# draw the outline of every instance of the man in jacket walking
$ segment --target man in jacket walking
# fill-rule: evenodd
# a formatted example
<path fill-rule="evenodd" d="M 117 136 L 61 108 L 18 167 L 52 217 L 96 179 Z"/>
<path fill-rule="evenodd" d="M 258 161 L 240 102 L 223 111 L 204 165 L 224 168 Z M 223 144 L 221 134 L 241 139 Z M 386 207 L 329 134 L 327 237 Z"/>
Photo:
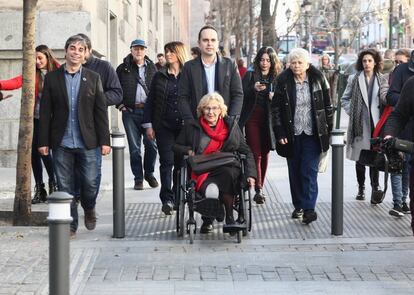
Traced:
<path fill-rule="evenodd" d="M 137 39 L 131 42 L 130 48 L 131 52 L 124 58 L 124 62 L 118 66 L 116 71 L 122 87 L 123 93 L 123 102 L 117 107 L 122 113 L 122 118 L 126 132 L 129 146 L 131 168 L 134 175 L 134 190 L 143 190 L 143 180 L 145 179 L 153 189 L 159 185 L 153 174 L 157 152 L 155 140 L 151 140 L 145 135 L 145 131 L 142 126 L 144 115 L 144 109 L 152 79 L 157 70 L 154 64 L 146 55 L 146 45 L 144 40 Z M 142 166 L 141 147 L 141 137 L 145 146 L 144 161 Z"/>

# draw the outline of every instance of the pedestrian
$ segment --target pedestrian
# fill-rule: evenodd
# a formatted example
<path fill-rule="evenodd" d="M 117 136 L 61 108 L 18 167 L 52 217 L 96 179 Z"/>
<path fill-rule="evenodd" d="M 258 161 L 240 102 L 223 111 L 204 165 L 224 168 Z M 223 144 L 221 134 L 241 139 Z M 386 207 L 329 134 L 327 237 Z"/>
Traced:
<path fill-rule="evenodd" d="M 412 94 L 414 93 L 414 78 L 410 78 L 404 83 L 404 87 L 402 88 L 398 102 L 394 109 L 390 115 L 386 124 L 384 128 L 384 136 L 385 140 L 392 140 L 392 138 L 397 136 L 408 126 L 409 122 L 413 120 L 414 116 L 414 102 L 412 98 Z M 411 213 L 411 227 L 414 236 L 414 218 L 413 220 L 414 212 L 414 165 L 410 165 L 409 186 L 409 190 L 410 204 L 409 208 Z M 414 128 L 409 128 L 409 137 L 412 142 L 414 138 Z M 406 64 L 402 64 L 397 67 L 396 72 L 397 72 L 399 68 Z M 400 75 L 404 72 L 399 72 Z M 396 78 L 396 75 L 393 76 Z"/>
<path fill-rule="evenodd" d="M 213 26 L 207 25 L 201 28 L 198 35 L 198 46 L 201 52 L 200 56 L 195 59 L 186 62 L 182 70 L 180 80 L 178 86 L 178 104 L 182 117 L 185 122 L 198 121 L 197 107 L 202 97 L 209 93 L 217 92 L 223 97 L 225 105 L 228 107 L 228 114 L 229 120 L 238 120 L 240 115 L 243 102 L 243 91 L 240 76 L 238 72 L 237 65 L 231 59 L 218 55 L 219 43 L 217 30 Z M 213 230 L 213 219 L 202 216 L 203 222 L 203 233 L 207 233 Z"/>
<path fill-rule="evenodd" d="M 117 106 L 122 113 L 122 118 L 127 136 L 129 148 L 131 169 L 134 175 L 134 190 L 143 190 L 143 180 L 145 179 L 152 188 L 158 187 L 158 182 L 153 174 L 157 153 L 157 146 L 155 140 L 151 140 L 145 135 L 145 131 L 142 126 L 144 115 L 144 109 L 152 79 L 157 71 L 155 65 L 146 55 L 146 51 L 147 47 L 145 41 L 141 39 L 136 39 L 131 42 L 130 49 L 130 53 L 124 58 L 123 63 L 118 66 L 116 70 L 118 76 L 123 90 L 123 100 L 121 104 Z M 142 164 L 141 149 L 141 138 L 145 147 L 144 160 Z"/>
<path fill-rule="evenodd" d="M 100 150 L 103 155 L 108 155 L 111 150 L 110 146 L 109 129 L 105 95 L 103 91 L 101 82 L 98 74 L 82 66 L 87 48 L 86 41 L 82 36 L 74 35 L 67 40 L 65 46 L 65 64 L 57 70 L 46 74 L 40 108 L 40 131 L 38 149 L 40 154 L 48 155 L 52 150 L 59 189 L 73 196 L 75 192 L 75 170 L 78 170 L 81 176 L 81 186 L 80 202 L 84 212 L 85 227 L 90 231 L 96 228 L 96 214 L 95 207 L 96 203 L 97 179 L 98 171 L 96 153 L 96 149 Z M 71 212 L 73 220 L 70 225 L 71 237 L 75 237 L 78 226 L 78 218 L 76 200 L 72 199 Z"/>
<path fill-rule="evenodd" d="M 257 171 L 257 180 L 255 184 L 255 192 L 254 201 L 258 204 L 264 204 L 266 197 L 263 191 L 263 187 L 268 166 L 269 152 L 275 149 L 276 139 L 274 134 L 270 104 L 273 98 L 277 75 L 280 74 L 282 66 L 276 54 L 275 50 L 271 47 L 262 47 L 259 50 L 253 62 L 253 69 L 246 72 L 242 82 L 243 86 L 244 97 L 242 110 L 239 122 L 240 127 L 245 130 L 246 140 L 253 153 Z"/>
<path fill-rule="evenodd" d="M 247 70 L 246 66 L 245 68 L 245 63 L 243 59 L 244 58 L 239 58 L 237 61 L 238 70 L 241 78 L 242 80 Z"/>
<path fill-rule="evenodd" d="M 201 54 L 200 49 L 196 46 L 197 47 L 192 47 L 191 50 L 191 55 L 193 59 L 194 59 L 198 58 Z"/>
<path fill-rule="evenodd" d="M 165 57 L 163 53 L 159 53 L 157 54 L 157 58 L 158 62 L 155 65 L 157 69 L 158 70 L 159 70 L 166 65 L 166 61 Z"/>
<path fill-rule="evenodd" d="M 330 96 L 333 106 L 336 107 L 337 101 L 337 91 L 336 83 L 338 76 L 339 72 L 335 71 L 335 66 L 331 63 L 330 56 L 327 54 L 323 54 L 320 58 L 319 70 L 321 71 L 328 82 L 330 89 Z"/>
<path fill-rule="evenodd" d="M 47 195 L 43 178 L 43 169 L 42 162 L 45 167 L 49 177 L 48 184 L 48 191 L 49 195 L 58 190 L 53 164 L 52 156 L 50 154 L 42 156 L 38 151 L 39 133 L 39 111 L 43 90 L 44 78 L 47 73 L 57 69 L 60 65 L 54 56 L 53 52 L 45 45 L 40 45 L 35 48 L 36 54 L 36 65 L 35 88 L 35 98 L 33 118 L 33 132 L 31 158 L 32 169 L 35 181 L 34 195 L 31 202 L 34 204 L 45 202 Z M 23 79 L 22 75 L 20 75 L 11 79 L 0 81 L 0 90 L 13 90 L 21 88 L 23 84 Z M 6 95 L 5 98 L 11 97 L 13 95 Z"/>
<path fill-rule="evenodd" d="M 391 173 L 391 186 L 393 198 L 393 208 L 390 209 L 389 214 L 393 216 L 400 217 L 410 213 L 410 210 L 407 204 L 407 198 L 409 191 L 409 181 L 411 154 L 405 153 L 403 155 L 403 165 L 402 174 Z M 405 83 L 400 67 L 404 69 L 405 74 L 405 80 L 414 74 L 412 70 L 414 64 L 412 60 L 410 61 L 410 49 L 400 49 L 395 52 L 394 62 L 396 67 L 389 75 L 388 81 L 390 86 L 386 100 L 387 106 L 394 108 L 400 98 L 402 87 Z M 398 136 L 400 138 L 408 140 L 412 140 L 411 133 L 414 126 L 411 120 Z M 412 66 L 408 66 L 407 62 L 410 62 Z"/>
<path fill-rule="evenodd" d="M 183 65 L 188 59 L 188 54 L 183 43 L 178 41 L 167 43 L 164 47 L 166 62 L 166 67 L 161 68 L 153 77 L 147 101 L 145 105 L 144 114 L 143 125 L 146 129 L 146 135 L 151 140 L 156 139 L 159 155 L 161 188 L 159 196 L 163 205 L 162 212 L 166 215 L 171 215 L 175 201 L 175 195 L 176 179 L 179 168 L 180 160 L 175 157 L 172 148 L 181 129 L 183 121 L 178 110 L 178 82 L 180 78 Z"/>
<path fill-rule="evenodd" d="M 382 79 L 382 74 L 380 73 L 381 57 L 380 53 L 374 49 L 367 49 L 360 52 L 356 63 L 356 69 L 358 72 L 348 78 L 347 85 L 341 100 L 342 107 L 350 117 L 348 126 L 346 152 L 348 159 L 355 161 L 356 173 L 358 185 L 358 192 L 356 196 L 356 200 L 365 200 L 365 167 L 359 161 L 361 150 L 371 150 L 370 140 L 372 137 L 374 129 L 380 118 L 381 110 L 385 104 L 385 97 L 381 97 L 382 88 L 388 88 L 388 84 Z M 370 166 L 369 171 L 372 189 L 371 198 L 371 204 L 377 204 L 382 202 L 384 194 L 379 184 L 379 170 Z"/>
<path fill-rule="evenodd" d="M 329 148 L 329 139 L 333 124 L 333 109 L 329 95 L 329 86 L 323 75 L 317 68 L 310 64 L 310 57 L 309 52 L 301 48 L 295 48 L 288 54 L 289 67 L 277 77 L 275 93 L 271 103 L 277 144 L 276 149 L 279 155 L 287 158 L 290 188 L 294 210 L 291 217 L 295 219 L 302 217 L 302 224 L 308 224 L 318 219 L 315 209 L 318 193 L 318 185 L 317 180 L 319 159 L 322 152 L 326 152 Z"/>
<path fill-rule="evenodd" d="M 78 33 L 78 36 L 81 36 L 85 40 L 87 47 L 85 53 L 85 60 L 83 63 L 83 67 L 87 68 L 99 74 L 102 83 L 103 89 L 106 99 L 106 107 L 119 104 L 122 102 L 122 89 L 117 75 L 115 70 L 109 62 L 100 59 L 96 57 L 92 54 L 92 44 L 90 38 L 86 35 L 82 33 Z M 97 184 L 97 188 L 96 195 L 98 196 L 100 186 L 101 182 L 102 172 L 102 155 L 100 150 L 96 148 L 96 153 L 98 169 Z M 76 192 L 75 197 L 79 200 L 80 194 L 80 175 L 78 172 L 77 174 L 75 190 Z"/>

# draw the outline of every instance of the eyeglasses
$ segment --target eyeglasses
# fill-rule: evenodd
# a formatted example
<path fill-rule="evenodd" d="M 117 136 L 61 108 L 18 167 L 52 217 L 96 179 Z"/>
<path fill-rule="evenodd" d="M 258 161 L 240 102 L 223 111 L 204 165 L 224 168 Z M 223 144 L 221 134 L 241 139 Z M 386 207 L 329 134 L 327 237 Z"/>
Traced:
<path fill-rule="evenodd" d="M 203 108 L 204 112 L 209 113 L 210 111 L 215 113 L 216 112 L 220 110 L 220 107 L 216 106 L 212 106 L 214 107 L 205 107 Z"/>

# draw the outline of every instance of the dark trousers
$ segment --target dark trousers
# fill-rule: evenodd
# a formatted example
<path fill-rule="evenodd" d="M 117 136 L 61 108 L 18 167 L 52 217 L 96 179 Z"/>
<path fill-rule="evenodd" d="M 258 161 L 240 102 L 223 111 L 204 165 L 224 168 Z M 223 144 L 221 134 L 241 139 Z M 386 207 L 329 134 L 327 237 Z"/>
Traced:
<path fill-rule="evenodd" d="M 41 156 L 38 151 L 39 124 L 39 119 L 34 119 L 33 131 L 32 150 L 31 158 L 32 168 L 36 185 L 43 183 L 43 172 L 42 161 L 46 169 L 49 177 L 49 182 L 55 182 L 55 175 L 53 165 L 52 156 L 50 153 L 46 156 Z"/>
<path fill-rule="evenodd" d="M 170 202 L 174 203 L 175 199 L 175 195 L 176 179 L 179 168 L 180 161 L 180 157 L 176 157 L 172 149 L 176 139 L 179 134 L 180 130 L 178 129 L 172 129 L 161 127 L 155 131 L 159 157 L 160 167 L 160 173 L 161 187 L 159 196 L 162 203 Z"/>
<path fill-rule="evenodd" d="M 288 164 L 290 188 L 292 197 L 292 202 L 296 210 L 297 209 L 303 209 L 307 210 L 315 208 L 318 192 L 318 186 L 317 181 L 319 158 L 321 151 L 319 139 L 315 135 L 309 136 L 303 133 L 301 135 L 295 136 L 293 145 L 294 153 L 293 157 L 287 159 Z"/>
<path fill-rule="evenodd" d="M 410 201 L 411 220 L 411 225 L 413 233 L 414 235 L 414 218 L 413 220 L 414 212 L 414 165 L 411 161 L 410 170 L 410 179 L 409 177 L 410 189 L 409 193 Z"/>
<path fill-rule="evenodd" d="M 260 106 L 256 106 L 253 111 L 249 120 L 246 124 L 245 128 L 246 138 L 247 143 L 251 149 L 254 156 L 257 172 L 256 189 L 261 189 L 263 186 L 266 174 L 268 163 L 270 148 L 269 136 L 267 119 L 266 114 L 264 108 Z"/>
<path fill-rule="evenodd" d="M 356 170 L 357 180 L 359 187 L 364 186 L 365 182 L 365 175 L 366 167 L 358 162 L 357 161 L 355 166 Z M 379 185 L 379 173 L 378 169 L 377 169 L 370 167 L 369 170 L 371 185 L 371 187 L 378 187 Z"/>
<path fill-rule="evenodd" d="M 102 174 L 102 159 L 101 148 L 97 148 L 96 150 L 96 154 L 97 172 L 97 176 L 96 183 L 97 187 L 96 194 L 96 199 L 98 197 L 101 182 Z M 81 191 L 80 187 L 81 183 L 81 175 L 79 169 L 75 169 L 75 193 L 74 197 L 78 200 L 80 199 L 80 195 Z"/>
<path fill-rule="evenodd" d="M 86 150 L 88 149 L 72 149 L 60 147 L 53 150 L 54 162 L 57 178 L 59 190 L 66 192 L 75 197 L 75 170 L 78 170 L 80 174 L 80 203 L 84 210 L 89 210 L 95 208 L 97 184 L 96 185 L 97 176 L 96 149 Z M 71 215 L 73 219 L 71 225 L 71 229 L 76 230 L 78 226 L 77 200 L 74 198 L 71 205 Z"/>

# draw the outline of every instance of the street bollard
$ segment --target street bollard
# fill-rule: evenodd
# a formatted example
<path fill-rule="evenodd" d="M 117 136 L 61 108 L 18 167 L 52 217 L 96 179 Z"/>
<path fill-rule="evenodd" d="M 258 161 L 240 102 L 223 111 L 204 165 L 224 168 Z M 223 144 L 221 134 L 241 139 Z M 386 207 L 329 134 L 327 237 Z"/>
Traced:
<path fill-rule="evenodd" d="M 125 238 L 125 193 L 124 170 L 124 164 L 125 134 L 119 131 L 115 131 L 111 133 L 112 140 L 113 160 L 113 238 Z"/>
<path fill-rule="evenodd" d="M 343 182 L 344 160 L 344 137 L 345 131 L 338 129 L 334 129 L 331 134 L 332 158 L 332 204 L 331 217 L 331 234 L 336 235 L 343 235 Z"/>
<path fill-rule="evenodd" d="M 69 283 L 70 279 L 69 275 L 70 265 L 69 241 L 70 237 L 70 224 L 72 220 L 70 212 L 70 205 L 73 198 L 72 196 L 65 192 L 55 192 L 48 197 L 49 214 L 47 219 L 49 226 L 49 294 L 62 295 L 69 295 L 70 284 Z"/>

